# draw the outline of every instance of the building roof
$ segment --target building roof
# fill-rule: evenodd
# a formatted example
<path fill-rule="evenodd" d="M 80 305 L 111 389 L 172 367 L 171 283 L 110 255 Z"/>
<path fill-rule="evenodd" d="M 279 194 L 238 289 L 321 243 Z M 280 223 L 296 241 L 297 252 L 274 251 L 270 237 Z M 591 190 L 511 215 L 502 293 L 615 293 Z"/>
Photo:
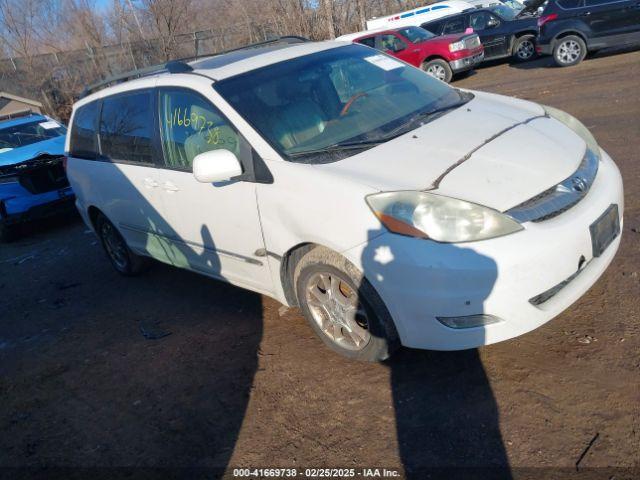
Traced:
<path fill-rule="evenodd" d="M 0 98 L 7 98 L 5 99 L 16 101 L 30 105 L 41 108 L 44 107 L 42 103 L 34 100 L 18 96 L 4 91 L 0 91 Z"/>

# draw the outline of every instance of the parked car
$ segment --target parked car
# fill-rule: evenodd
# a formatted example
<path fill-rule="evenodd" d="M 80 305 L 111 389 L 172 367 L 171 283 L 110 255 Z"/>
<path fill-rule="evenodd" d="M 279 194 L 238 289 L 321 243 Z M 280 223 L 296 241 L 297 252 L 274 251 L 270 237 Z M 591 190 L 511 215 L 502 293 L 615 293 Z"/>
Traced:
<path fill-rule="evenodd" d="M 471 70 L 476 65 L 482 62 L 484 55 L 484 49 L 477 34 L 455 34 L 443 36 L 438 36 L 418 27 L 409 26 L 400 28 L 373 32 L 360 32 L 339 37 L 335 40 L 356 42 L 385 52 L 416 67 L 421 68 L 433 76 L 448 83 L 454 74 Z"/>
<path fill-rule="evenodd" d="M 299 306 L 314 331 L 333 349 L 349 357 L 364 360 L 384 360 L 399 344 L 417 348 L 448 350 L 472 348 L 521 335 L 551 320 L 585 293 L 610 264 L 619 246 L 623 207 L 623 186 L 618 168 L 581 122 L 565 112 L 526 101 L 487 93 L 458 90 L 390 56 L 361 45 L 336 42 L 307 43 L 284 39 L 189 63 L 170 63 L 165 69 L 91 93 L 74 106 L 68 143 L 68 176 L 77 196 L 77 206 L 87 225 L 97 233 L 114 268 L 124 276 L 141 272 L 146 256 L 271 296 L 286 305 Z"/>
<path fill-rule="evenodd" d="M 66 128 L 56 121 L 40 114 L 27 113 L 16 117 L 0 120 L 0 241 L 7 241 L 14 237 L 16 225 L 27 221 L 39 219 L 68 210 L 73 210 L 73 193 L 67 179 L 63 165 Z"/>
<path fill-rule="evenodd" d="M 447 0 L 436 3 L 401 12 L 391 15 L 383 17 L 370 19 L 366 23 L 367 30 L 394 28 L 405 26 L 418 26 L 422 23 L 455 13 L 464 11 L 473 8 L 469 3 L 461 0 Z"/>
<path fill-rule="evenodd" d="M 640 2 L 636 0 L 549 0 L 541 15 L 538 19 L 539 33 L 537 41 L 537 50 L 539 54 L 552 55 L 556 64 L 562 67 L 575 65 L 581 62 L 589 52 L 593 52 L 606 47 L 621 46 L 640 43 Z"/>
<path fill-rule="evenodd" d="M 423 28 L 437 35 L 445 35 L 455 33 L 461 33 L 471 29 L 478 34 L 485 49 L 485 61 L 508 57 L 512 57 L 519 61 L 527 61 L 535 56 L 535 40 L 537 32 L 536 18 L 527 15 L 523 15 L 504 5 L 476 9 L 448 16 L 444 18 L 421 24 Z"/>

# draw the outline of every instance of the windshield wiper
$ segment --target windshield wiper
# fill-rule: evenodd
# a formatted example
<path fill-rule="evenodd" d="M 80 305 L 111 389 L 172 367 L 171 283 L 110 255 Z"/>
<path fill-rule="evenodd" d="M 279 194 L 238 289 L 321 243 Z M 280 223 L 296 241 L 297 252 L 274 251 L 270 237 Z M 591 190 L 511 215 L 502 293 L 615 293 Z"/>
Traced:
<path fill-rule="evenodd" d="M 382 136 L 368 140 L 345 142 L 337 143 L 326 147 L 315 149 L 291 153 L 287 156 L 294 158 L 310 155 L 336 152 L 350 150 L 362 150 L 374 147 L 398 137 L 412 130 L 411 126 L 415 124 L 418 120 L 425 120 L 459 107 L 467 103 L 469 99 L 465 99 L 458 102 L 435 109 L 416 113 L 401 125 L 393 129 Z"/>
<path fill-rule="evenodd" d="M 345 142 L 334 144 L 326 147 L 308 150 L 304 150 L 299 152 L 289 153 L 288 156 L 294 158 L 309 155 L 328 153 L 341 151 L 365 149 L 376 146 L 384 142 L 386 140 L 377 140 L 373 141 L 367 141 Z"/>
<path fill-rule="evenodd" d="M 410 117 L 406 122 L 387 133 L 387 134 L 379 139 L 381 142 L 390 140 L 407 132 L 413 130 L 412 126 L 418 121 L 422 121 L 433 118 L 433 117 L 464 105 L 468 101 L 462 101 L 432 110 L 419 112 Z"/>

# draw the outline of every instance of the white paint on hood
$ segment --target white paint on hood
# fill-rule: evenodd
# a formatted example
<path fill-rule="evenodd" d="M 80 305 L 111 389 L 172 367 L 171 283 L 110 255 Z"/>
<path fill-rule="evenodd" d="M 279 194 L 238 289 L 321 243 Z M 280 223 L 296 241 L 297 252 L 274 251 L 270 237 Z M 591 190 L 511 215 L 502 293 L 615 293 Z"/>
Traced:
<path fill-rule="evenodd" d="M 535 103 L 492 94 L 474 92 L 475 98 L 463 106 L 413 131 L 379 146 L 337 162 L 316 167 L 351 179 L 380 191 L 407 190 L 432 190 L 438 193 L 478 203 L 503 211 L 525 201 L 570 176 L 578 167 L 585 150 L 584 141 L 560 122 L 544 116 L 544 109 Z"/>

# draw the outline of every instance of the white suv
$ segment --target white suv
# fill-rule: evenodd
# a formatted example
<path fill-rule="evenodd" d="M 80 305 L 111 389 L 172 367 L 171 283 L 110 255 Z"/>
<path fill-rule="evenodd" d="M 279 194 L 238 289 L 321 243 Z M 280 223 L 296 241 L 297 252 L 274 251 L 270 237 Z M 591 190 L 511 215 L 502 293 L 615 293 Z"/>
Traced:
<path fill-rule="evenodd" d="M 77 196 L 77 206 L 87 224 L 97 232 L 115 268 L 125 276 L 140 272 L 146 256 L 271 296 L 286 305 L 299 306 L 315 332 L 330 346 L 350 358 L 383 360 L 400 344 L 410 347 L 447 350 L 471 348 L 515 337 L 544 324 L 576 301 L 603 273 L 619 247 L 623 208 L 623 187 L 618 168 L 579 121 L 562 111 L 503 96 L 455 89 L 404 63 L 365 46 L 335 42 L 316 43 L 287 39 L 188 63 L 174 63 L 157 72 L 92 93 L 75 104 L 67 143 L 69 179 Z"/>

